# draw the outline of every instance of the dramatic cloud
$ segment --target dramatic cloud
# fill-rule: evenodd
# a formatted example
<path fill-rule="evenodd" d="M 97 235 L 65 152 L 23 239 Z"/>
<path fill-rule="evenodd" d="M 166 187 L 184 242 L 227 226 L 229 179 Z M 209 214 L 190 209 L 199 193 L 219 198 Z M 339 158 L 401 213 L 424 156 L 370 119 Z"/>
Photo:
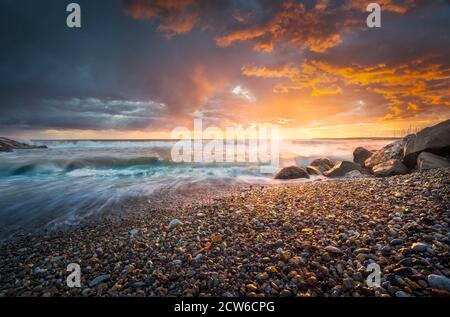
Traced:
<path fill-rule="evenodd" d="M 65 1 L 2 0 L 0 6 L 2 49 L 0 53 L 0 134 L 12 136 L 17 134 L 33 136 L 37 133 L 60 137 L 94 137 L 98 135 L 149 137 L 181 125 L 190 126 L 194 116 L 201 115 L 205 123 L 219 126 L 244 125 L 267 122 L 280 124 L 285 129 L 305 128 L 314 131 L 329 131 L 339 128 L 336 122 L 346 130 L 339 135 L 357 134 L 369 127 L 375 131 L 412 124 L 427 125 L 449 117 L 450 21 L 448 17 L 450 3 L 445 0 L 379 0 L 382 10 L 382 28 L 366 28 L 366 0 L 114 0 L 106 5 L 101 0 L 77 0 L 82 9 L 82 29 L 68 29 L 65 23 L 67 15 Z"/>
<path fill-rule="evenodd" d="M 252 7 L 238 8 L 232 11 L 226 10 L 235 1 L 222 1 L 220 7 L 216 1 L 200 0 L 146 0 L 124 0 L 124 6 L 126 12 L 136 19 L 156 19 L 160 21 L 159 30 L 170 36 L 192 31 L 195 24 L 224 34 L 216 34 L 215 40 L 218 46 L 225 47 L 237 42 L 251 42 L 255 51 L 270 52 L 276 47 L 294 47 L 302 49 L 307 49 L 313 52 L 323 52 L 342 43 L 343 34 L 353 28 L 364 29 L 364 13 L 368 3 L 360 0 L 348 0 L 340 2 L 325 0 L 317 0 L 314 5 L 292 0 L 276 1 L 260 1 L 254 2 Z M 426 2 L 422 0 L 409 0 L 403 1 L 383 0 L 378 2 L 386 13 L 403 14 L 418 5 Z M 211 19 L 211 16 L 216 16 L 220 11 L 222 19 Z"/>
<path fill-rule="evenodd" d="M 382 95 L 388 102 L 390 113 L 386 114 L 385 119 L 403 118 L 419 111 L 426 111 L 428 107 L 437 106 L 450 106 L 450 68 L 442 65 L 429 65 L 419 60 L 413 63 L 400 65 L 391 67 L 384 64 L 369 66 L 354 65 L 347 67 L 335 67 L 325 62 L 313 61 L 305 61 L 300 65 L 290 64 L 275 68 L 247 66 L 242 67 L 243 75 L 264 78 L 284 78 L 289 81 L 277 84 L 274 88 L 274 92 L 280 93 L 295 90 L 309 90 L 311 96 L 318 96 L 332 94 L 341 94 L 346 87 L 364 87 L 367 91 Z"/>

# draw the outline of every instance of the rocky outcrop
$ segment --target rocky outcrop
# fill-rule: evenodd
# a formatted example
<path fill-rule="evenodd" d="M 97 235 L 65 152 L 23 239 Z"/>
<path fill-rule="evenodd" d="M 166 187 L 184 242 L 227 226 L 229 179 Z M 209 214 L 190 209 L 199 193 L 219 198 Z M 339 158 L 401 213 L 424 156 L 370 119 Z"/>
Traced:
<path fill-rule="evenodd" d="M 421 152 L 427 152 L 441 156 L 446 156 L 450 154 L 450 119 L 433 126 L 424 129 L 408 140 L 404 148 L 403 158 L 403 162 L 407 167 L 411 169 L 415 167 L 417 163 L 417 158 Z"/>
<path fill-rule="evenodd" d="M 438 168 L 450 167 L 450 162 L 447 158 L 443 157 L 431 153 L 425 152 L 423 152 L 418 155 L 417 160 L 417 165 L 419 170 L 422 171 L 431 169 Z"/>
<path fill-rule="evenodd" d="M 306 172 L 307 171 L 309 175 L 320 175 L 322 174 L 320 170 L 317 168 L 313 166 L 307 166 L 306 168 Z"/>
<path fill-rule="evenodd" d="M 45 145 L 39 146 L 30 145 L 25 143 L 18 142 L 7 138 L 1 137 L 0 138 L 0 152 L 11 152 L 16 149 L 29 149 L 44 148 L 48 148 Z"/>
<path fill-rule="evenodd" d="M 363 167 L 365 167 L 365 161 L 373 155 L 373 152 L 368 150 L 363 147 L 358 147 L 354 150 L 353 155 L 353 162 L 356 163 L 360 164 Z"/>
<path fill-rule="evenodd" d="M 317 168 L 321 173 L 325 173 L 324 172 L 329 170 L 335 166 L 336 162 L 333 161 L 327 158 L 318 158 L 320 159 L 316 159 L 312 162 L 311 162 L 310 166 Z"/>
<path fill-rule="evenodd" d="M 283 168 L 276 174 L 275 179 L 285 179 L 283 180 L 292 179 L 305 178 L 309 178 L 309 176 L 305 168 L 303 168 L 295 166 L 291 166 Z"/>
<path fill-rule="evenodd" d="M 360 165 L 349 161 L 343 161 L 336 163 L 334 167 L 333 167 L 329 170 L 325 172 L 324 173 L 325 176 L 330 177 L 343 177 L 348 173 L 352 171 L 356 170 L 360 172 L 362 171 L 362 169 Z"/>
<path fill-rule="evenodd" d="M 388 176 L 399 175 L 408 173 L 408 170 L 406 166 L 398 159 L 391 159 L 387 161 L 377 165 L 372 168 L 372 172 L 377 176 L 384 176 L 382 177 Z"/>
<path fill-rule="evenodd" d="M 377 165 L 384 163 L 392 159 L 398 160 L 402 160 L 403 158 L 404 147 L 410 138 L 414 137 L 411 135 L 396 141 L 385 146 L 379 150 L 375 152 L 372 156 L 365 161 L 365 167 L 372 168 Z"/>

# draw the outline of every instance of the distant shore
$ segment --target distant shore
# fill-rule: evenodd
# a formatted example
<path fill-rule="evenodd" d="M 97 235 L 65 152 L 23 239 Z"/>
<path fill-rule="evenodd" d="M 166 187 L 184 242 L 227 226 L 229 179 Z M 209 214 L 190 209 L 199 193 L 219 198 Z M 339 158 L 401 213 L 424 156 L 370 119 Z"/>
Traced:
<path fill-rule="evenodd" d="M 132 211 L 86 224 L 69 231 L 55 232 L 48 236 L 30 236 L 0 247 L 0 296 L 267 296 L 444 296 L 450 294 L 441 282 L 450 276 L 448 256 L 450 248 L 448 225 L 450 220 L 449 199 L 450 168 L 385 178 L 361 178 L 311 182 L 296 184 L 237 187 L 215 196 L 211 193 L 199 194 L 190 201 L 164 196 L 160 205 L 137 201 L 128 203 L 127 208 Z M 81 267 L 81 288 L 67 288 L 65 279 L 67 275 L 66 268 L 69 263 L 78 263 Z M 365 281 L 367 276 L 366 267 L 373 262 L 379 264 L 382 270 L 380 288 L 369 288 Z"/>

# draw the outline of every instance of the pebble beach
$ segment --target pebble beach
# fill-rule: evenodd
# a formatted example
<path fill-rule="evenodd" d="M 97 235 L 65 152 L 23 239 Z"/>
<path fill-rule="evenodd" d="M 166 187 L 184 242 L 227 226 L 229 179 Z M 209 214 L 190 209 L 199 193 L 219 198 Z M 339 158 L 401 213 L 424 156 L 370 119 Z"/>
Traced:
<path fill-rule="evenodd" d="M 318 296 L 322 297 L 363 296 L 397 297 L 420 296 L 448 296 L 450 271 L 450 235 L 448 229 L 450 218 L 449 190 L 450 168 L 444 168 L 384 178 L 367 177 L 277 185 L 240 186 L 215 195 L 200 192 L 189 201 L 162 196 L 159 204 L 145 201 L 128 203 L 127 208 L 133 211 L 91 222 L 69 230 L 54 232 L 48 235 L 27 236 L 0 246 L 0 296 L 248 296 Z M 66 268 L 72 262 L 81 266 L 81 287 L 69 288 L 66 283 L 67 274 Z M 377 263 L 381 269 L 381 284 L 377 287 L 369 287 L 366 282 L 369 263 Z"/>

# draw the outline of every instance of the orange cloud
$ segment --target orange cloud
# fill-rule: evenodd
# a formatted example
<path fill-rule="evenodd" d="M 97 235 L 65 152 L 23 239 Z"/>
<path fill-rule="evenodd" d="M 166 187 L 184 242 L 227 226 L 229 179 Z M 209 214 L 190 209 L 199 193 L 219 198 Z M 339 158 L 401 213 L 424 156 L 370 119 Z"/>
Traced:
<path fill-rule="evenodd" d="M 158 29 L 170 37 L 174 34 L 185 33 L 190 32 L 199 19 L 200 15 L 199 11 L 196 8 L 197 0 L 155 0 L 151 1 L 141 0 L 124 0 L 124 6 L 125 12 L 135 19 L 141 20 L 155 18 L 159 18 L 161 22 Z"/>
<path fill-rule="evenodd" d="M 448 85 L 450 77 L 450 68 L 435 64 L 427 65 L 421 61 L 395 66 L 390 66 L 383 64 L 372 66 L 363 66 L 355 65 L 351 67 L 340 67 L 319 61 L 310 61 L 306 60 L 299 66 L 292 63 L 276 68 L 249 66 L 243 66 L 242 71 L 243 75 L 251 77 L 288 79 L 274 86 L 274 92 L 279 93 L 288 92 L 294 90 L 309 90 L 311 96 L 318 96 L 332 94 L 341 94 L 347 86 L 349 89 L 363 87 L 369 92 L 381 95 L 387 100 L 389 113 L 383 118 L 387 120 L 407 117 L 426 110 L 426 106 L 450 106 L 450 86 Z"/>
<path fill-rule="evenodd" d="M 215 36 L 216 44 L 220 47 L 226 47 L 237 42 L 251 42 L 255 51 L 270 52 L 277 47 L 293 47 L 314 52 L 321 53 L 342 43 L 344 34 L 354 28 L 364 29 L 364 16 L 360 11 L 365 11 L 368 3 L 366 0 L 346 0 L 338 4 L 329 0 L 317 0 L 314 6 L 308 7 L 304 3 L 291 0 L 285 0 L 273 2 L 261 2 L 256 4 L 268 17 L 252 19 L 256 14 L 256 8 L 243 11 L 235 9 L 228 10 L 231 3 L 226 1 L 213 2 L 209 0 L 124 0 L 124 7 L 126 12 L 135 19 L 156 19 L 160 21 L 159 30 L 169 36 L 190 32 L 196 24 L 204 28 L 220 30 L 221 34 Z M 398 14 L 404 14 L 424 0 L 406 0 L 401 2 L 394 0 L 381 0 L 376 2 L 381 5 L 383 11 Z M 214 20 L 214 16 L 221 17 Z"/>

